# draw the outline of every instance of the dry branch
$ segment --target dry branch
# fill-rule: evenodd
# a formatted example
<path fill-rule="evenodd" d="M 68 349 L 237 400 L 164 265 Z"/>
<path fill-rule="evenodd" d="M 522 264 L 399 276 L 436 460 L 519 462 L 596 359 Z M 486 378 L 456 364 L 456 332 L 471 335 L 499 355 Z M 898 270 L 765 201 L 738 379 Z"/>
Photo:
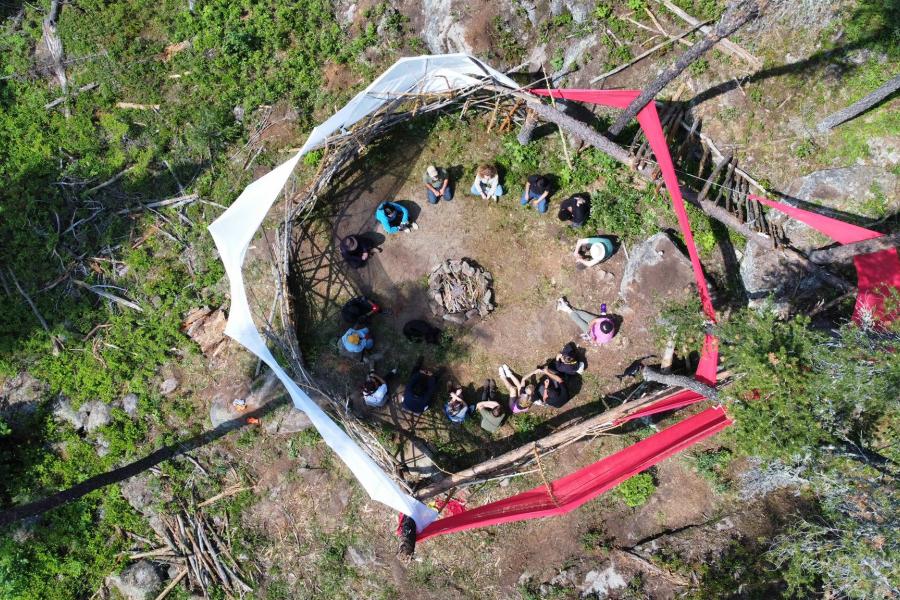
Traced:
<path fill-rule="evenodd" d="M 897 75 L 872 92 L 856 102 L 845 108 L 827 117 L 818 123 L 816 127 L 819 133 L 823 133 L 842 123 L 855 117 L 871 108 L 895 92 L 900 88 L 900 75 Z"/>
<path fill-rule="evenodd" d="M 645 380 L 673 387 L 681 387 L 698 393 L 713 401 L 718 402 L 718 393 L 715 389 L 696 380 L 690 377 L 680 375 L 666 374 L 650 367 L 644 367 L 642 373 Z"/>
<path fill-rule="evenodd" d="M 826 264 L 848 260 L 858 255 L 872 253 L 890 249 L 900 246 L 900 232 L 898 232 L 858 242 L 836 246 L 831 248 L 816 250 L 809 253 L 809 257 L 812 262 L 819 264 Z"/>
<path fill-rule="evenodd" d="M 121 101 L 115 104 L 116 107 L 122 109 L 145 110 L 160 110 L 161 105 L 157 104 L 146 104 Z"/>
<path fill-rule="evenodd" d="M 95 286 L 92 286 L 80 280 L 73 279 L 72 282 L 102 297 L 143 313 L 143 309 L 138 304 L 105 291 Z"/>
<path fill-rule="evenodd" d="M 88 84 L 81 86 L 72 92 L 72 97 L 80 93 L 86 92 L 97 88 L 100 84 L 93 82 Z M 50 109 L 61 104 L 66 101 L 70 97 L 64 95 L 44 105 L 44 109 Z"/>

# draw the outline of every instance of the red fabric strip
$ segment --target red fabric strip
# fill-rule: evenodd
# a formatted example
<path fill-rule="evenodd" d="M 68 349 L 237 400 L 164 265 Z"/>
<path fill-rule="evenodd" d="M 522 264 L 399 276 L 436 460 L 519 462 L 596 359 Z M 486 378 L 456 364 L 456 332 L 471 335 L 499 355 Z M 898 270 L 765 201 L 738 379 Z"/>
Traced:
<path fill-rule="evenodd" d="M 884 305 L 892 290 L 900 290 L 900 259 L 896 249 L 888 249 L 873 253 L 854 256 L 854 262 L 858 277 L 858 291 L 853 320 L 859 324 L 864 313 L 869 313 L 875 318 L 876 322 L 889 323 L 900 317 L 900 309 L 896 308 L 892 310 Z M 782 212 L 830 237 L 841 244 L 847 244 L 879 237 L 884 234 L 876 232 L 829 217 L 749 194 L 750 198 Z"/>
<path fill-rule="evenodd" d="M 623 481 L 686 448 L 718 432 L 732 423 L 722 407 L 718 406 L 706 410 L 595 463 L 551 483 L 555 504 L 544 485 L 520 494 L 435 521 L 418 534 L 416 539 L 420 542 L 436 536 L 504 523 L 565 514 L 614 487 Z"/>
<path fill-rule="evenodd" d="M 680 408 L 705 400 L 704 396 L 690 390 L 682 390 L 672 395 L 660 400 L 616 421 L 616 425 L 621 424 L 639 418 Z"/>

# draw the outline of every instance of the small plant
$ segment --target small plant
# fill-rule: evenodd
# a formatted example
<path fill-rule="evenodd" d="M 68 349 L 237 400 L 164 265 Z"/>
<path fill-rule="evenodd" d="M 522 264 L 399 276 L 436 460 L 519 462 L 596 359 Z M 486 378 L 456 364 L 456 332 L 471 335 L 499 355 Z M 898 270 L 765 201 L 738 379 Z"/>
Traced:
<path fill-rule="evenodd" d="M 597 550 L 598 549 L 609 549 L 611 546 L 611 541 L 608 535 L 601 530 L 591 529 L 583 534 L 580 539 L 580 543 L 583 549 L 588 552 Z"/>
<path fill-rule="evenodd" d="M 694 466 L 695 471 L 708 480 L 713 488 L 719 493 L 725 492 L 728 488 L 729 483 L 725 472 L 732 459 L 732 451 L 726 448 L 721 448 L 714 450 L 708 450 L 691 456 Z"/>
<path fill-rule="evenodd" d="M 650 473 L 644 472 L 633 476 L 615 488 L 617 493 L 627 506 L 634 508 L 644 505 L 655 491 L 657 486 L 654 481 L 654 477 Z"/>
<path fill-rule="evenodd" d="M 563 49 L 561 47 L 557 47 L 551 60 L 550 65 L 553 71 L 556 72 L 562 70 L 565 61 L 565 57 Z"/>
<path fill-rule="evenodd" d="M 627 0 L 626 4 L 629 9 L 633 11 L 639 11 L 637 12 L 643 11 L 645 7 L 644 0 Z"/>
<path fill-rule="evenodd" d="M 514 430 L 518 433 L 524 435 L 532 433 L 538 426 L 541 422 L 541 420 L 537 415 L 529 413 L 515 415 L 515 418 L 511 419 Z"/>
<path fill-rule="evenodd" d="M 817 148 L 815 144 L 812 140 L 808 139 L 798 144 L 794 151 L 795 156 L 799 158 L 807 158 L 811 156 L 816 152 Z"/>
<path fill-rule="evenodd" d="M 612 7 L 608 4 L 603 2 L 599 2 L 596 6 L 594 10 L 594 17 L 599 20 L 604 20 L 609 19 L 613 15 L 613 11 Z"/>
<path fill-rule="evenodd" d="M 695 61 L 690 65 L 689 69 L 692 75 L 697 76 L 701 75 L 709 69 L 709 65 L 708 59 L 702 58 Z"/>

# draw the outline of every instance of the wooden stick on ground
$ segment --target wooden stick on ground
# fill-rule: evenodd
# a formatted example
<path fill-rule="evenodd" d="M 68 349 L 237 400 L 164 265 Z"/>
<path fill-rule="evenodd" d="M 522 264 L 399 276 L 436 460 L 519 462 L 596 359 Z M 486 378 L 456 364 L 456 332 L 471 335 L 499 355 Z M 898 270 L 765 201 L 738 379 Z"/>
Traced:
<path fill-rule="evenodd" d="M 132 309 L 142 312 L 144 311 L 138 304 L 105 291 L 95 286 L 92 286 L 80 280 L 72 279 L 73 283 L 90 291 L 100 296 Z"/>
<path fill-rule="evenodd" d="M 718 394 L 717 390 L 690 377 L 678 375 L 665 374 L 650 367 L 644 367 L 642 373 L 645 380 L 675 387 L 681 387 L 698 393 L 713 401 L 718 402 Z"/>
<path fill-rule="evenodd" d="M 816 250 L 809 253 L 809 257 L 812 262 L 819 264 L 826 264 L 850 259 L 857 255 L 873 253 L 893 248 L 900 246 L 900 232 L 898 232 L 862 241 L 849 244 L 839 245 L 831 248 Z"/>
<path fill-rule="evenodd" d="M 163 590 L 156 596 L 155 600 L 163 600 L 188 573 L 188 569 L 185 568 L 181 570 Z"/>
<path fill-rule="evenodd" d="M 817 124 L 816 128 L 819 133 L 824 133 L 834 127 L 859 115 L 877 104 L 895 92 L 900 88 L 900 75 L 897 75 L 872 92 L 856 102 L 845 108 L 829 116 L 822 120 Z"/>

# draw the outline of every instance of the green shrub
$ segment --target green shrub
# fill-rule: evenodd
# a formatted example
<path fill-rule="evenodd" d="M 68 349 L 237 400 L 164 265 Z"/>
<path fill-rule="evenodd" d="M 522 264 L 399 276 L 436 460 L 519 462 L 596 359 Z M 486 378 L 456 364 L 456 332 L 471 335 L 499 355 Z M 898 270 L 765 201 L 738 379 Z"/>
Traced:
<path fill-rule="evenodd" d="M 649 499 L 656 489 L 654 478 L 650 473 L 645 472 L 637 474 L 620 484 L 615 489 L 617 495 L 624 501 L 627 506 L 634 508 L 644 505 Z"/>

